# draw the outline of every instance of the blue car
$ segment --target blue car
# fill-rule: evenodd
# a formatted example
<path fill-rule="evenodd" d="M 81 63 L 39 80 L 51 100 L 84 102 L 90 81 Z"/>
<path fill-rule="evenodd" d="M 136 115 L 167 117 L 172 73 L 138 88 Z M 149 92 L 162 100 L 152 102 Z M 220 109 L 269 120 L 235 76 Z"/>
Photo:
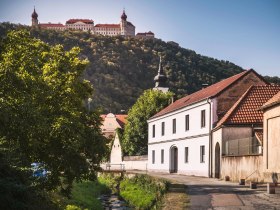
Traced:
<path fill-rule="evenodd" d="M 42 163 L 32 163 L 31 166 L 31 168 L 33 172 L 33 177 L 44 178 L 47 176 L 48 171 L 44 168 Z"/>

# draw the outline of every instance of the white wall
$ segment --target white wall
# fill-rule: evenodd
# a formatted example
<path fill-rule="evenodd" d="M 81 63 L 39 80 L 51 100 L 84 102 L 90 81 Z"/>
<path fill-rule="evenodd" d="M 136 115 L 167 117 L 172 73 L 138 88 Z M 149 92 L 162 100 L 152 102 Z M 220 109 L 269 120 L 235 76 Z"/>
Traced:
<path fill-rule="evenodd" d="M 122 163 L 122 152 L 120 143 L 118 134 L 116 133 L 112 147 L 110 157 L 110 163 L 113 164 L 118 164 Z"/>
<path fill-rule="evenodd" d="M 148 161 L 146 160 L 140 160 L 136 161 L 130 160 L 132 161 L 123 161 L 123 164 L 125 164 L 125 170 L 147 170 L 147 165 Z"/>
<path fill-rule="evenodd" d="M 170 159 L 170 149 L 173 144 L 178 148 L 178 173 L 185 174 L 203 176 L 208 176 L 209 162 L 209 121 L 210 107 L 206 100 L 186 107 L 184 108 L 165 115 L 148 121 L 148 143 L 148 170 L 153 171 L 169 172 Z M 205 162 L 200 164 L 200 146 L 205 145 Z M 206 123 L 205 127 L 201 128 L 201 110 L 205 110 Z M 188 132 L 185 129 L 185 115 L 189 114 L 190 123 Z M 185 147 L 189 147 L 189 162 L 185 164 Z M 165 135 L 161 136 L 161 123 L 165 121 Z M 176 119 L 176 132 L 174 135 L 171 128 L 173 128 L 172 123 L 173 119 Z M 161 149 L 164 149 L 164 164 L 161 163 Z M 152 150 L 155 150 L 155 164 L 152 163 Z M 153 125 L 155 125 L 155 137 L 153 137 Z"/>
<path fill-rule="evenodd" d="M 209 104 L 205 101 L 192 105 L 179 110 L 154 119 L 149 120 L 148 123 L 149 124 L 148 141 L 149 143 L 160 142 L 175 139 L 182 138 L 199 135 L 209 133 Z M 206 110 L 206 126 L 203 128 L 201 128 L 200 118 L 201 114 L 201 110 Z M 189 114 L 190 118 L 190 126 L 189 131 L 185 131 L 185 115 Z M 176 119 L 176 132 L 174 135 L 172 132 L 172 120 Z M 165 134 L 163 137 L 161 134 L 161 123 L 165 121 Z M 155 137 L 152 136 L 153 125 L 155 125 L 156 132 L 155 133 Z"/>
<path fill-rule="evenodd" d="M 178 149 L 178 174 L 194 175 L 201 176 L 208 176 L 209 154 L 209 136 L 205 136 L 198 138 L 181 140 L 181 141 L 158 144 L 149 145 L 148 150 L 148 170 L 151 171 L 165 172 L 169 173 L 170 161 L 170 148 L 175 145 Z M 205 160 L 202 164 L 200 161 L 200 146 L 205 146 Z M 188 147 L 189 154 L 187 163 L 185 163 L 185 147 Z M 155 150 L 155 164 L 152 163 L 152 150 Z M 161 163 L 161 152 L 162 148 L 164 151 L 164 163 Z"/>

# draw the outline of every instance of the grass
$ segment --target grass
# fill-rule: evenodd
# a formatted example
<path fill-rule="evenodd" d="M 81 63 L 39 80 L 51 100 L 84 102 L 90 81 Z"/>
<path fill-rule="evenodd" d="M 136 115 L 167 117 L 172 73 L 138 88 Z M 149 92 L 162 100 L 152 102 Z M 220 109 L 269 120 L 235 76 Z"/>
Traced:
<path fill-rule="evenodd" d="M 129 202 L 129 204 L 138 208 L 143 209 L 149 209 L 153 204 L 156 199 L 156 197 L 155 193 L 146 190 L 142 188 L 141 187 L 140 185 L 133 183 L 129 180 L 126 180 L 121 183 L 121 190 L 120 194 L 125 200 Z"/>
<path fill-rule="evenodd" d="M 70 203 L 77 205 L 82 208 L 91 210 L 103 209 L 101 203 L 97 198 L 102 194 L 104 194 L 110 192 L 110 191 L 106 186 L 106 185 L 101 184 L 97 181 L 93 182 L 94 181 L 84 181 L 80 183 L 74 183 L 73 189 L 72 192 L 72 197 L 70 201 Z"/>
<path fill-rule="evenodd" d="M 163 194 L 166 192 L 167 188 L 167 182 L 163 180 L 159 179 L 152 178 L 146 175 L 136 175 L 136 176 L 130 179 L 126 178 L 120 183 L 120 196 L 126 200 L 129 204 L 133 206 L 137 209 L 152 209 L 161 199 Z"/>
<path fill-rule="evenodd" d="M 98 198 L 101 194 L 105 194 L 110 193 L 110 189 L 105 185 L 101 183 L 98 181 L 93 181 L 85 180 L 81 182 L 74 182 L 72 191 L 71 196 L 71 198 L 69 199 L 63 196 L 58 192 L 54 192 L 52 195 L 53 198 L 60 207 L 61 209 L 72 210 L 103 210 L 102 204 Z"/>

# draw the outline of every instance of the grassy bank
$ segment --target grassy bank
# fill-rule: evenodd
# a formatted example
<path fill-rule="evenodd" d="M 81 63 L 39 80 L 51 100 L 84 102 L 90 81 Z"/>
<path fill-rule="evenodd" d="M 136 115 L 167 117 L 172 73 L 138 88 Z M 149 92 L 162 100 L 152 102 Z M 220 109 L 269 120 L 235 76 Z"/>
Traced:
<path fill-rule="evenodd" d="M 136 175 L 135 177 L 131 178 L 126 178 L 121 182 L 120 187 L 120 194 L 128 203 L 137 208 L 142 209 L 150 209 L 156 205 L 161 199 L 164 193 L 166 192 L 167 188 L 167 181 L 160 179 L 153 178 L 149 176 L 145 175 Z"/>
<path fill-rule="evenodd" d="M 91 181 L 85 180 L 81 182 L 76 182 L 74 183 L 70 198 L 67 198 L 63 196 L 58 192 L 54 192 L 51 194 L 52 198 L 59 207 L 60 209 L 73 210 L 82 210 L 86 209 L 91 210 L 102 210 L 103 208 L 99 199 L 98 198 L 101 194 L 105 194 L 110 193 L 110 189 L 104 184 L 103 184 L 98 181 Z"/>
<path fill-rule="evenodd" d="M 103 176 L 99 177 L 99 181 L 112 189 L 112 191 L 119 191 L 119 195 L 131 206 L 137 209 L 151 209 L 155 208 L 160 201 L 162 197 L 167 190 L 167 181 L 161 179 L 153 178 L 147 175 L 136 175 L 131 178 L 127 177 L 123 177 L 119 175 L 108 174 Z"/>

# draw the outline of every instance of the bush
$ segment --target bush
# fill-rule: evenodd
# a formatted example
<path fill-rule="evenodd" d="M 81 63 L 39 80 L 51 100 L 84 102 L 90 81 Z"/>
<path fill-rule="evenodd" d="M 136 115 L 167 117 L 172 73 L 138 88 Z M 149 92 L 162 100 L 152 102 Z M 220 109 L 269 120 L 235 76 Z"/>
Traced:
<path fill-rule="evenodd" d="M 103 209 L 102 205 L 99 199 L 97 198 L 102 194 L 106 194 L 110 192 L 110 189 L 105 185 L 97 181 L 91 181 L 85 180 L 81 182 L 75 182 L 72 189 L 71 198 L 67 203 L 72 205 L 67 205 L 66 208 L 68 210 L 93 209 L 91 210 Z"/>
<path fill-rule="evenodd" d="M 129 204 L 137 208 L 138 209 L 151 209 L 161 198 L 164 193 L 167 189 L 167 181 L 160 179 L 156 179 L 146 175 L 136 175 L 136 176 L 130 179 L 129 178 L 125 178 L 120 184 L 120 193 L 121 197 L 125 199 Z"/>

